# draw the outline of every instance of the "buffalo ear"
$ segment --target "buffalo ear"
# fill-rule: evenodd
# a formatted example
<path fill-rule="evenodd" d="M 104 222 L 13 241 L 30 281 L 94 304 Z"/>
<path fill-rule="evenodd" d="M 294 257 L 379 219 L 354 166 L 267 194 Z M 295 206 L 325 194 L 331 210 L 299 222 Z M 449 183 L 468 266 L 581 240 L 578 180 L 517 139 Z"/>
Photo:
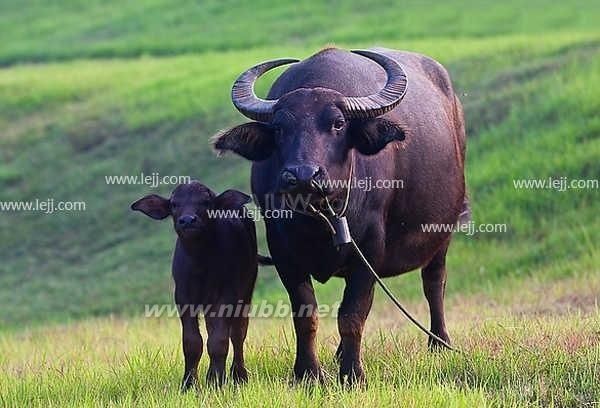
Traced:
<path fill-rule="evenodd" d="M 170 200 L 155 194 L 150 194 L 138 200 L 131 205 L 131 209 L 135 211 L 139 211 L 154 219 L 160 220 L 166 218 L 171 214 L 170 207 Z"/>
<path fill-rule="evenodd" d="M 367 155 L 372 155 L 377 153 L 385 147 L 389 143 L 393 141 L 401 141 L 405 139 L 405 134 L 400 125 L 391 121 L 381 118 L 373 118 L 375 119 L 359 120 L 354 122 L 350 128 L 350 133 L 351 145 L 357 149 L 360 153 Z"/>
<path fill-rule="evenodd" d="M 237 190 L 229 189 L 214 198 L 213 201 L 215 208 L 224 209 L 233 209 L 240 208 L 251 201 L 251 197 L 248 195 Z"/>
<path fill-rule="evenodd" d="M 252 161 L 259 161 L 267 159 L 275 149 L 275 143 L 273 131 L 268 125 L 257 122 L 249 122 L 220 132 L 212 138 L 212 142 L 215 149 L 220 153 L 227 151 L 232 151 L 245 158 Z"/>

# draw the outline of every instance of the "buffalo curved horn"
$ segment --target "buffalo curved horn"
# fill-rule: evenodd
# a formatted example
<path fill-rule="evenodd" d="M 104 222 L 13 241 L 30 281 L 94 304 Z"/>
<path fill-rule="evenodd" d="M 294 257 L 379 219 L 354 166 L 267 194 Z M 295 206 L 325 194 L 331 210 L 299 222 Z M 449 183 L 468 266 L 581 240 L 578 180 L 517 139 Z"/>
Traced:
<path fill-rule="evenodd" d="M 374 61 L 385 69 L 387 76 L 387 82 L 383 89 L 377 93 L 372 95 L 361 97 L 345 97 L 344 100 L 342 110 L 347 117 L 351 119 L 367 119 L 379 116 L 395 108 L 401 101 L 405 94 L 407 86 L 407 80 L 406 75 L 398 63 L 394 60 L 382 54 L 376 52 L 365 50 L 352 50 L 353 53 L 361 55 Z"/>
<path fill-rule="evenodd" d="M 277 100 L 266 100 L 258 97 L 254 91 L 254 84 L 257 78 L 273 68 L 300 61 L 296 59 L 285 58 L 268 61 L 256 65 L 242 73 L 235 82 L 232 88 L 232 101 L 234 105 L 240 113 L 249 118 L 261 122 L 269 122 L 272 116 L 273 107 L 277 102 Z"/>

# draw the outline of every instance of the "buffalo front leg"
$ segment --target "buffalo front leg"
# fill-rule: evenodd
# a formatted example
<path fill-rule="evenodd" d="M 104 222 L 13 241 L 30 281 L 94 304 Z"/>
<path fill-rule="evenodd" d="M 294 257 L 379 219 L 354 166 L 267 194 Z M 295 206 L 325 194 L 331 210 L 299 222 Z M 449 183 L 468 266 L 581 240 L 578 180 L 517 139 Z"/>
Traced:
<path fill-rule="evenodd" d="M 446 282 L 446 273 L 445 260 L 449 242 L 441 249 L 436 254 L 429 263 L 422 270 L 422 277 L 424 293 L 428 303 L 430 311 L 431 331 L 433 333 L 448 343 L 450 343 L 450 339 L 446 329 L 444 313 L 444 298 Z M 430 336 L 428 342 L 429 348 L 433 350 L 441 347 L 441 343 Z"/>
<path fill-rule="evenodd" d="M 185 365 L 184 375 L 182 381 L 182 391 L 186 391 L 197 384 L 197 367 L 203 351 L 203 341 L 199 329 L 198 321 L 197 317 L 192 315 L 188 309 L 181 314 L 182 334 L 183 351 L 184 355 Z"/>
<path fill-rule="evenodd" d="M 342 302 L 338 316 L 338 327 L 341 338 L 339 347 L 336 355 L 340 363 L 339 381 L 343 384 L 350 385 L 364 383 L 365 379 L 361 356 L 361 344 L 363 331 L 365 322 L 372 305 L 374 290 L 374 279 L 365 271 L 361 270 L 351 275 L 346 279 L 346 285 Z"/>
<path fill-rule="evenodd" d="M 210 359 L 209 368 L 207 374 L 207 383 L 212 385 L 221 386 L 225 383 L 225 365 L 229 347 L 230 331 L 230 317 L 220 317 L 205 317 L 208 335 L 207 344 L 207 349 Z"/>
<path fill-rule="evenodd" d="M 296 380 L 322 380 L 323 377 L 318 359 L 316 353 L 316 335 L 318 327 L 318 309 L 313 287 L 309 277 L 308 280 L 292 285 L 286 285 L 290 300 L 292 309 L 294 326 L 296 335 L 296 357 L 294 367 L 294 372 Z"/>

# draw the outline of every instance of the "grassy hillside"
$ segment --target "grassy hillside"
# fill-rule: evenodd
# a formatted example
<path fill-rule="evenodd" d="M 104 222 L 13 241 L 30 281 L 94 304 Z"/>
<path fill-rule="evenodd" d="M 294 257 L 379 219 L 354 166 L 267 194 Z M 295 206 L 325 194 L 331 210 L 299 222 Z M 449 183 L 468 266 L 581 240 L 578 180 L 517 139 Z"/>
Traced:
<path fill-rule="evenodd" d="M 202 402 L 211 406 L 249 405 L 263 400 L 282 405 L 382 405 L 389 403 L 439 405 L 581 405 L 598 400 L 600 257 L 599 189 L 583 189 L 566 191 L 514 189 L 513 179 L 544 178 L 599 179 L 600 167 L 600 31 L 595 26 L 600 17 L 600 2 L 558 3 L 548 1 L 487 3 L 474 1 L 436 5 L 413 2 L 278 2 L 191 2 L 176 6 L 156 0 L 123 4 L 115 2 L 0 2 L 0 201 L 30 200 L 85 201 L 86 211 L 49 214 L 0 211 L 0 390 L 0 402 L 7 405 L 99 403 L 157 405 Z M 129 203 L 149 192 L 168 194 L 173 186 L 107 185 L 105 176 L 146 174 L 191 175 L 219 191 L 232 186 L 248 191 L 249 163 L 235 157 L 215 158 L 207 140 L 215 131 L 246 120 L 234 111 L 228 95 L 236 74 L 260 60 L 283 56 L 305 58 L 331 42 L 345 49 L 378 45 L 421 52 L 440 60 L 449 70 L 465 109 L 469 139 L 467 173 L 474 220 L 478 223 L 507 223 L 508 232 L 457 235 L 449 254 L 448 306 L 449 328 L 457 344 L 468 351 L 469 359 L 451 355 L 429 356 L 424 352 L 423 339 L 402 321 L 379 294 L 369 326 L 367 365 L 371 388 L 347 394 L 333 384 L 310 391 L 286 387 L 294 347 L 290 321 L 254 321 L 249 356 L 254 385 L 220 394 L 206 391 L 180 399 L 175 390 L 181 366 L 176 319 L 141 320 L 145 303 L 171 303 L 170 259 L 174 238 L 169 222 L 157 223 L 129 211 Z M 388 280 L 392 288 L 425 322 L 427 316 L 418 272 Z M 260 271 L 255 301 L 288 299 L 272 267 Z M 335 322 L 326 319 L 319 341 L 327 372 L 334 376 Z M 341 299 L 341 281 L 317 285 L 319 301 L 327 304 Z M 264 93 L 275 74 L 260 80 L 259 90 Z"/>
<path fill-rule="evenodd" d="M 0 299 L 5 311 L 0 320 L 7 325 L 125 312 L 140 313 L 143 303 L 170 301 L 169 261 L 174 236 L 168 223 L 154 223 L 128 210 L 128 203 L 153 189 L 147 186 L 106 185 L 105 176 L 159 172 L 164 175 L 192 175 L 218 190 L 233 186 L 248 190 L 248 163 L 235 157 L 215 158 L 206 140 L 218 129 L 244 120 L 230 107 L 229 87 L 236 74 L 254 62 L 276 55 L 308 56 L 319 47 L 275 48 L 175 57 L 126 60 L 77 61 L 6 68 L 0 71 L 0 123 L 2 128 L 0 177 L 2 200 L 56 199 L 87 202 L 86 212 L 48 214 L 44 213 L 0 213 L 0 238 L 3 244 L 0 271 Z M 600 173 L 598 132 L 599 40 L 594 34 L 552 34 L 539 39 L 525 36 L 455 41 L 444 43 L 434 40 L 390 42 L 386 45 L 419 50 L 438 58 L 450 68 L 465 105 L 470 139 L 468 163 L 469 185 L 476 222 L 508 223 L 507 234 L 483 234 L 472 239 L 459 236 L 450 257 L 452 272 L 449 289 L 476 290 L 508 275 L 536 273 L 537 269 L 565 258 L 575 259 L 598 250 L 597 189 L 566 192 L 514 190 L 512 178 L 559 176 L 590 178 Z M 286 298 L 276 277 L 270 268 L 262 271 L 259 296 Z M 405 296 L 421 296 L 417 276 L 393 280 Z M 338 283 L 322 288 L 338 298 Z M 161 186 L 156 190 L 167 195 L 172 186 Z M 473 279 L 484 267 L 483 279 Z"/>
<path fill-rule="evenodd" d="M 333 0 L 329 1 L 299 0 L 292 2 L 215 0 L 172 2 L 164 0 L 146 0 L 139 2 L 102 1 L 98 0 L 49 2 L 6 0 L 0 3 L 0 22 L 3 47 L 0 51 L 0 64 L 91 57 L 128 57 L 146 55 L 174 55 L 183 53 L 247 49 L 276 45 L 292 46 L 336 42 L 356 44 L 425 38 L 477 38 L 519 33 L 536 34 L 561 31 L 584 31 L 596 29 L 600 7 L 598 2 L 579 0 L 563 3 L 544 0 L 491 2 L 471 0 L 425 4 L 416 0 L 398 2 L 390 0 L 365 2 Z"/>

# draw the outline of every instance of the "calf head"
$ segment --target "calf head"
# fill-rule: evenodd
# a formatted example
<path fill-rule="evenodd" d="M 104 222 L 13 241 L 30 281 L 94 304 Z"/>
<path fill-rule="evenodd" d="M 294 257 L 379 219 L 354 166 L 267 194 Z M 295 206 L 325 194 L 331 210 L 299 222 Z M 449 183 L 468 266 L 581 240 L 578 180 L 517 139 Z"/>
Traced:
<path fill-rule="evenodd" d="M 156 220 L 161 220 L 171 216 L 173 220 L 174 228 L 181 239 L 188 239 L 202 237 L 208 230 L 214 221 L 208 210 L 227 209 L 238 209 L 250 201 L 250 196 L 236 190 L 228 190 L 218 195 L 196 180 L 189 183 L 177 186 L 168 199 L 155 194 L 148 195 L 138 200 L 131 205 L 132 210 L 139 211 Z"/>

